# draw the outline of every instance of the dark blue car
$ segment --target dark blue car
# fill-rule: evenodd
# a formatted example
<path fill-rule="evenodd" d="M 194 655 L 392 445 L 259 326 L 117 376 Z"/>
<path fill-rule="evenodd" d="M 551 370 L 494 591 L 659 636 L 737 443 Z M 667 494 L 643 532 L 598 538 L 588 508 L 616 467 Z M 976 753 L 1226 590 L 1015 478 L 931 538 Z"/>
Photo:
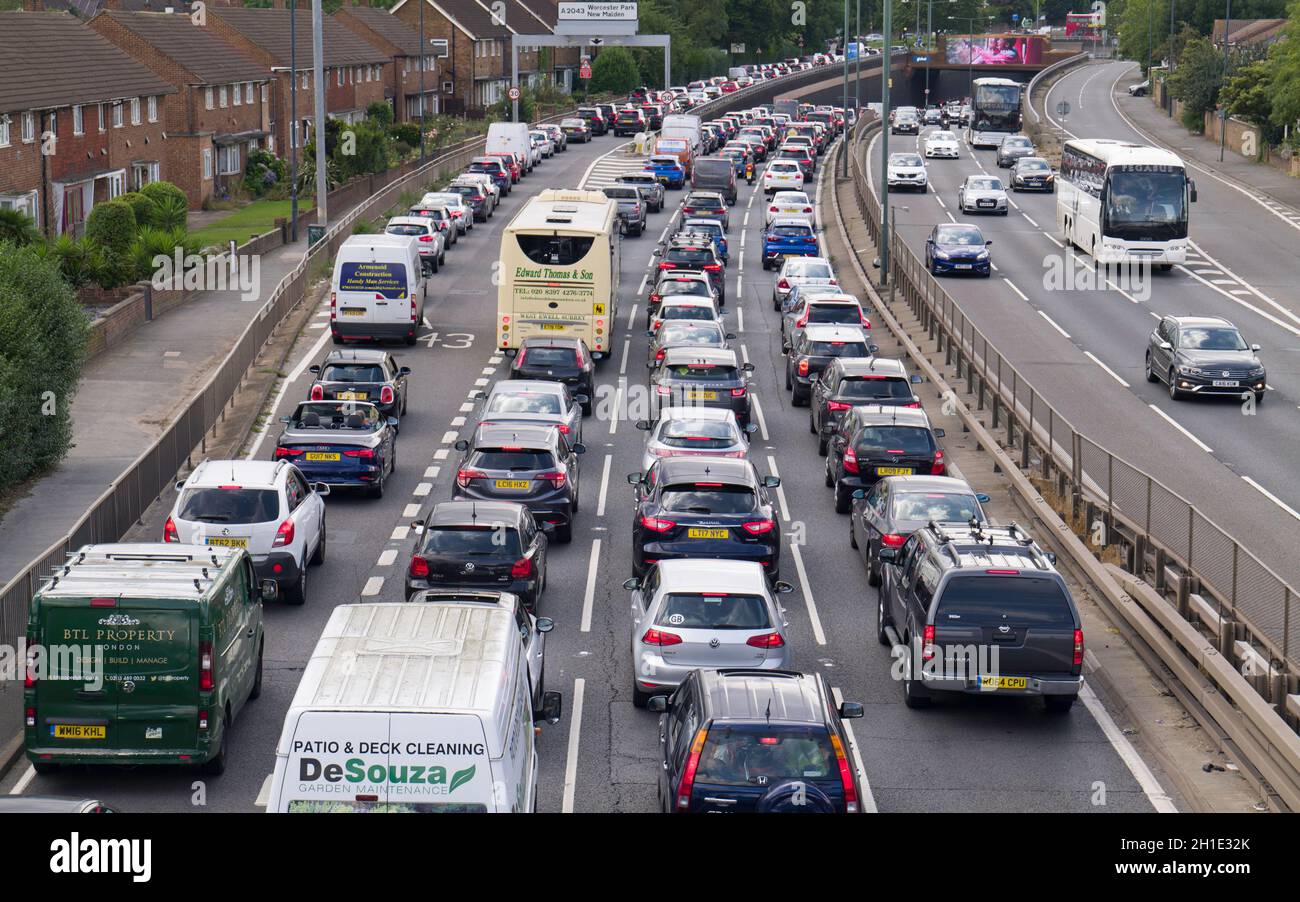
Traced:
<path fill-rule="evenodd" d="M 719 155 L 732 159 L 735 165 L 734 171 L 738 178 L 745 178 L 746 166 L 744 152 L 738 149 L 721 151 Z"/>
<path fill-rule="evenodd" d="M 692 218 L 683 220 L 679 233 L 684 232 L 697 232 L 708 234 L 713 242 L 715 250 L 725 266 L 729 263 L 729 246 L 720 221 L 712 218 Z"/>
<path fill-rule="evenodd" d="M 332 400 L 301 402 L 291 415 L 280 418 L 285 425 L 276 445 L 275 460 L 291 460 L 310 482 L 322 482 L 334 487 L 354 487 L 367 489 L 374 497 L 382 497 L 387 479 L 395 467 L 395 445 L 398 423 L 397 417 L 385 417 L 374 403 Z"/>
<path fill-rule="evenodd" d="M 684 186 L 686 177 L 684 168 L 675 156 L 661 155 L 654 155 L 645 165 L 645 170 L 651 173 L 669 188 L 680 188 Z"/>
<path fill-rule="evenodd" d="M 802 256 L 819 256 L 819 250 L 815 231 L 804 219 L 786 218 L 776 218 L 764 233 L 762 266 L 764 270 L 780 266 L 785 257 Z"/>
<path fill-rule="evenodd" d="M 988 278 L 991 274 L 991 262 L 988 247 L 992 242 L 986 240 L 977 226 L 959 223 L 936 225 L 926 240 L 925 252 L 927 268 L 935 275 L 950 274 L 975 274 Z"/>

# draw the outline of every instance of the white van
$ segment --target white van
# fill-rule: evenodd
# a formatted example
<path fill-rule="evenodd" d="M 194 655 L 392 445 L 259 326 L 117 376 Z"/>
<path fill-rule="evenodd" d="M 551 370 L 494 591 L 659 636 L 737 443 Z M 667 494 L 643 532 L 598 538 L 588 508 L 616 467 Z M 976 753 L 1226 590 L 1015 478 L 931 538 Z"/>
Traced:
<path fill-rule="evenodd" d="M 337 606 L 313 651 L 284 722 L 267 800 L 268 812 L 534 812 L 538 769 L 534 720 L 556 723 L 560 716 L 560 693 L 545 691 L 542 711 L 533 711 L 529 673 L 514 616 L 507 608 L 477 604 L 433 604 L 380 603 Z"/>
<path fill-rule="evenodd" d="M 664 117 L 660 131 L 660 138 L 681 138 L 687 140 L 690 146 L 692 157 L 702 155 L 702 121 L 700 116 L 692 114 L 672 114 Z"/>
<path fill-rule="evenodd" d="M 749 72 L 743 67 L 732 67 L 728 69 L 727 76 L 729 79 L 736 80 L 747 77 Z"/>
<path fill-rule="evenodd" d="M 417 239 L 412 236 L 388 234 L 350 235 L 338 249 L 331 284 L 331 334 L 335 344 L 341 344 L 347 339 L 364 339 L 375 340 L 401 338 L 409 345 L 413 345 L 423 319 L 427 285 Z"/>
<path fill-rule="evenodd" d="M 485 154 L 489 154 L 505 152 L 518 154 L 520 158 L 525 161 L 525 172 L 531 172 L 534 165 L 540 161 L 540 149 L 534 146 L 529 134 L 530 128 L 526 123 L 510 122 L 499 122 L 490 124 L 486 140 Z"/>

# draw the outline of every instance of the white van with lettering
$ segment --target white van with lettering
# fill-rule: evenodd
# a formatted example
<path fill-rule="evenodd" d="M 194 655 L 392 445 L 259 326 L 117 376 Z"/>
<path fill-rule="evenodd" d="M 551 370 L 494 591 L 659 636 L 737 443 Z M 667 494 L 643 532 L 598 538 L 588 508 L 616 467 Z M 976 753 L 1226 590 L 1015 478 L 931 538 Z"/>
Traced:
<path fill-rule="evenodd" d="M 540 711 L 533 708 L 532 687 L 515 616 L 504 607 L 451 603 L 429 604 L 380 603 L 337 606 L 308 663 L 284 723 L 267 800 L 268 812 L 429 812 L 498 813 L 535 811 L 537 788 L 536 722 L 559 722 L 561 693 L 544 691 Z"/>
<path fill-rule="evenodd" d="M 333 342 L 340 345 L 349 340 L 378 340 L 402 338 L 408 346 L 414 344 L 424 316 L 426 281 L 417 239 L 412 236 L 392 234 L 350 235 L 337 250 L 332 278 L 330 301 L 330 325 Z"/>

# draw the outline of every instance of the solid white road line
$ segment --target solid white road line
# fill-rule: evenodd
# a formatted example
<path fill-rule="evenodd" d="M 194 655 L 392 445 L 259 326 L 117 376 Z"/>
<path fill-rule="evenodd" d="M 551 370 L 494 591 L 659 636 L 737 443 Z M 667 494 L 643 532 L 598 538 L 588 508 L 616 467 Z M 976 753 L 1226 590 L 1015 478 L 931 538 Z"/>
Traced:
<path fill-rule="evenodd" d="M 29 764 L 23 774 L 15 784 L 10 791 L 9 795 L 21 795 L 23 792 L 36 776 L 34 769 Z"/>
<path fill-rule="evenodd" d="M 826 640 L 812 594 L 811 589 L 799 547 L 797 543 L 791 542 L 790 547 L 799 577 L 801 593 L 804 598 L 815 640 L 820 645 L 826 645 Z"/>
<path fill-rule="evenodd" d="M 863 813 L 878 813 L 878 808 L 872 792 L 860 754 L 859 745 L 854 732 L 851 720 L 846 720 L 842 722 L 847 734 L 854 762 L 858 773 L 861 792 L 860 809 Z M 837 709 L 845 700 L 839 687 L 832 687 L 833 699 Z"/>
<path fill-rule="evenodd" d="M 612 455 L 606 455 L 604 459 L 597 507 L 596 516 L 603 517 L 605 513 L 608 484 L 611 466 Z"/>
<path fill-rule="evenodd" d="M 756 394 L 751 396 L 754 415 L 757 419 L 760 430 L 760 434 L 765 442 L 769 440 L 769 434 L 762 410 L 762 406 Z"/>
<path fill-rule="evenodd" d="M 1149 404 L 1149 408 L 1202 449 L 1209 454 L 1213 450 L 1187 429 L 1154 404 Z"/>
<path fill-rule="evenodd" d="M 781 511 L 782 520 L 787 522 L 790 520 L 789 507 L 785 495 L 783 486 L 778 486 L 776 490 Z M 770 475 L 780 478 L 780 474 L 774 456 L 768 454 L 767 459 L 769 466 L 769 471 Z"/>
<path fill-rule="evenodd" d="M 1130 385 L 1090 351 L 1084 351 L 1084 354 L 1091 359 L 1122 386 L 1126 388 L 1130 388 Z"/>
<path fill-rule="evenodd" d="M 580 627 L 580 631 L 584 633 L 590 632 L 592 616 L 592 612 L 602 539 L 596 538 L 592 542 L 586 583 L 585 587 Z"/>
<path fill-rule="evenodd" d="M 1177 813 L 1177 808 L 1161 786 L 1153 773 L 1112 719 L 1108 712 L 1085 681 L 1079 694 L 1080 699 L 1099 725 L 1108 740 L 1137 782 L 1150 803 L 1158 813 Z"/>
<path fill-rule="evenodd" d="M 1298 520 L 1300 520 L 1300 513 L 1286 504 L 1249 476 L 1241 476 L 1249 484 L 1287 513 Z"/>
<path fill-rule="evenodd" d="M 574 798 L 576 787 L 582 712 L 585 690 L 585 679 L 577 678 L 574 682 L 572 700 L 569 713 L 569 729 L 562 808 L 562 813 L 572 813 L 574 809 Z"/>
<path fill-rule="evenodd" d="M 1028 301 L 1028 297 L 1006 277 L 1002 277 L 1004 282 L 1023 300 Z"/>
<path fill-rule="evenodd" d="M 1064 337 L 1067 339 L 1071 338 L 1070 334 L 1067 332 L 1049 316 L 1043 311 L 1039 310 L 1037 313 Z"/>

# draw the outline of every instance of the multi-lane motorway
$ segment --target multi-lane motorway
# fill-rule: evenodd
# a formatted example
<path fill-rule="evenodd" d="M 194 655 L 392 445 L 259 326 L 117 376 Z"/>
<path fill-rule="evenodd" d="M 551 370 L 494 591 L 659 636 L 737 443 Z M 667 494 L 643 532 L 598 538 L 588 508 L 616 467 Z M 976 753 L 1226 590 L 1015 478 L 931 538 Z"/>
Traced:
<path fill-rule="evenodd" d="M 1049 402 L 1084 434 L 1173 488 L 1295 585 L 1300 574 L 1294 551 L 1300 528 L 1300 413 L 1300 296 L 1294 282 L 1294 259 L 1300 248 L 1300 228 L 1248 193 L 1202 169 L 1192 169 L 1200 197 L 1191 210 L 1192 251 L 1187 264 L 1151 277 L 1149 294 L 1102 285 L 1100 290 L 1063 290 L 1049 280 L 1050 269 L 1068 256 L 1055 225 L 1055 195 L 1012 193 L 1010 216 L 973 216 L 956 210 L 957 187 L 968 174 L 1002 175 L 991 151 L 973 151 L 964 145 L 960 159 L 929 161 L 929 194 L 890 194 L 898 232 L 921 256 L 929 229 L 937 222 L 975 221 L 993 242 L 991 279 L 946 279 L 944 285 L 971 320 Z M 1252 413 L 1238 399 L 1170 401 L 1163 385 L 1146 383 L 1143 370 L 1146 339 L 1162 313 L 1224 316 L 1237 324 L 1249 342 L 1259 343 L 1270 389 Z M 1123 110 L 1149 100 L 1129 98 L 1123 87 L 1138 78 L 1132 63 L 1108 62 L 1076 67 L 1050 87 L 1044 107 L 1051 113 L 1062 99 L 1070 102 L 1069 118 L 1055 122 L 1071 136 L 1148 142 Z M 922 136 L 893 136 L 889 151 L 922 149 Z"/>
<path fill-rule="evenodd" d="M 850 727 L 869 811 L 1094 811 L 1097 781 L 1108 787 L 1105 810 L 1144 811 L 1168 804 L 1136 755 L 1099 705 L 1077 706 L 1065 717 L 1047 717 L 1040 705 L 1005 699 L 981 699 L 920 712 L 907 710 L 891 673 L 889 653 L 872 636 L 876 595 L 847 548 L 847 519 L 833 512 L 805 410 L 792 408 L 779 375 L 783 367 L 777 317 L 771 306 L 772 276 L 761 268 L 762 194 L 742 184 L 732 219 L 728 324 L 741 357 L 755 364 L 755 434 L 750 456 L 760 470 L 783 478 L 778 499 L 788 541 L 781 571 L 798 589 L 785 599 L 796 666 L 825 673 L 842 698 L 864 702 L 868 714 Z M 313 572 L 305 607 L 268 607 L 265 690 L 234 726 L 226 774 L 205 779 L 185 769 L 79 770 L 41 778 L 21 766 L 0 791 L 101 797 L 128 811 L 251 810 L 270 770 L 281 723 L 310 652 L 333 606 L 360 600 L 401 601 L 411 521 L 449 494 L 457 457 L 451 446 L 474 426 L 473 392 L 508 374 L 509 361 L 492 349 L 496 293 L 490 277 L 502 227 L 526 196 L 544 187 L 604 184 L 630 161 L 610 137 L 556 156 L 518 187 L 497 214 L 448 254 L 446 269 L 435 278 L 428 324 L 415 348 L 396 348 L 400 363 L 413 369 L 410 406 L 399 441 L 399 467 L 383 499 L 329 496 L 329 559 Z M 656 810 L 657 717 L 631 705 L 628 596 L 621 583 L 630 575 L 631 496 L 624 474 L 638 469 L 643 438 L 628 419 L 597 415 L 585 424 L 581 509 L 571 545 L 553 547 L 541 612 L 558 623 L 547 644 L 547 687 L 564 691 L 564 718 L 541 735 L 539 807 L 543 811 L 634 812 Z M 1049 242 L 1031 224 L 1015 216 L 995 224 L 1000 273 L 970 301 L 990 307 L 990 325 L 1018 323 L 1033 358 L 1048 362 L 1078 351 L 1040 316 L 1024 316 L 1025 305 L 1001 278 L 1032 288 L 1029 276 Z M 669 228 L 679 193 L 670 191 L 667 211 L 653 216 L 646 237 L 624 240 L 620 319 L 614 355 L 598 370 L 599 397 L 635 397 L 645 382 L 644 300 L 655 241 Z M 322 309 L 292 355 L 293 366 L 273 413 L 278 417 L 304 396 L 310 378 L 304 369 L 327 350 L 327 310 Z M 944 214 L 932 195 L 913 199 L 908 235 Z M 274 435 L 251 443 L 246 453 L 267 459 Z M 1066 330 L 1086 331 L 1055 306 L 1047 311 Z M 1103 360 L 1123 375 L 1125 362 L 1113 349 Z M 1012 269 L 1017 241 L 1026 257 L 1023 270 Z M 1076 305 L 1114 303 L 1100 296 L 1077 300 Z M 1046 227 L 1051 217 L 1035 208 L 1030 214 Z M 1162 423 L 1148 416 L 1153 444 Z M 952 171 L 975 166 L 967 156 Z M 828 191 L 820 212 L 831 216 Z M 955 181 L 940 196 L 949 203 Z"/>

